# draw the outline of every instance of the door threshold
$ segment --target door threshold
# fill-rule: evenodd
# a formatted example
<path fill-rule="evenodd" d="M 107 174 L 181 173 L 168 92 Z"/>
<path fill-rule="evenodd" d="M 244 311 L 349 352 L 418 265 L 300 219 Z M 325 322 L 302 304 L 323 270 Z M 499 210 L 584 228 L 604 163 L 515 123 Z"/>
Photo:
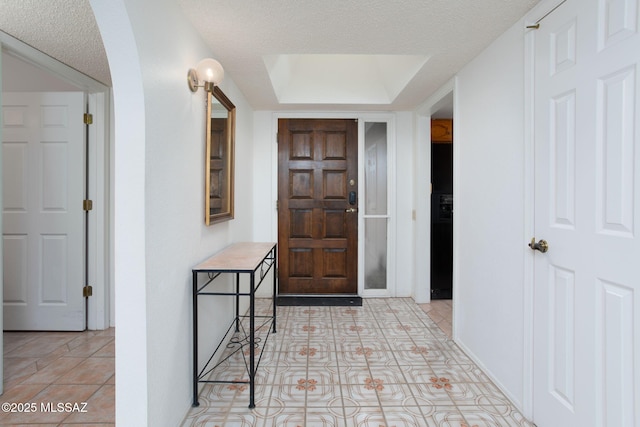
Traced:
<path fill-rule="evenodd" d="M 276 305 L 281 306 L 362 306 L 362 296 L 348 294 L 350 295 L 312 295 L 314 296 L 306 295 L 278 295 L 276 299 Z"/>

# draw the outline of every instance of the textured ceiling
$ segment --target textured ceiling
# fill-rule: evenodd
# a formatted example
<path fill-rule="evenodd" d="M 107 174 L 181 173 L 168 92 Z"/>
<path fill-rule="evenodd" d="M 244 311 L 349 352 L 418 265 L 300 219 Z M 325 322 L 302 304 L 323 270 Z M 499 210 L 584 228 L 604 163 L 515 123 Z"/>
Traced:
<path fill-rule="evenodd" d="M 111 79 L 105 51 L 91 7 L 88 0 L 0 0 L 0 30 L 47 54 L 104 84 L 111 86 Z"/>
<path fill-rule="evenodd" d="M 540 0 L 283 0 L 176 0 L 231 77 L 255 109 L 317 109 L 402 110 L 415 108 Z M 111 82 L 104 50 L 88 0 L 0 0 L 0 29 L 105 84 Z M 279 101 L 276 89 L 282 90 L 287 73 L 309 72 L 299 68 L 289 68 L 284 74 L 272 75 L 274 60 L 280 55 L 308 55 L 334 56 L 343 60 L 349 55 L 402 55 L 399 60 L 412 56 L 427 58 L 416 70 L 400 70 L 397 81 L 404 80 L 407 84 L 393 89 L 384 100 L 355 104 L 353 100 L 366 98 L 357 96 L 343 96 L 354 89 L 354 81 L 375 79 L 377 75 L 384 75 L 387 81 L 380 84 L 387 89 L 394 79 L 389 70 L 354 71 L 343 79 L 315 78 L 312 72 L 305 85 L 299 84 L 303 76 L 296 75 L 296 85 L 288 89 L 287 96 Z M 324 89 L 311 86 L 321 81 L 332 81 L 332 90 L 341 96 L 319 100 L 307 97 L 307 93 L 321 93 Z M 332 66 L 324 64 L 321 73 L 331 74 Z M 345 71 L 345 66 L 337 65 L 332 69 Z"/>

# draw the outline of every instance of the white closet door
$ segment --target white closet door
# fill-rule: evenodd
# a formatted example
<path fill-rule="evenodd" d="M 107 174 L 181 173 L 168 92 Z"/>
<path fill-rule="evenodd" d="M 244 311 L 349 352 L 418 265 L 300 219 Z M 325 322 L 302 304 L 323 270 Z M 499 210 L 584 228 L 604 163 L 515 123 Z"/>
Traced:
<path fill-rule="evenodd" d="M 2 113 L 3 138 L 2 146 L 4 291 L 4 330 L 83 330 L 85 326 L 83 287 L 84 250 L 83 235 L 84 141 L 84 94 L 77 92 L 59 93 L 4 93 Z"/>

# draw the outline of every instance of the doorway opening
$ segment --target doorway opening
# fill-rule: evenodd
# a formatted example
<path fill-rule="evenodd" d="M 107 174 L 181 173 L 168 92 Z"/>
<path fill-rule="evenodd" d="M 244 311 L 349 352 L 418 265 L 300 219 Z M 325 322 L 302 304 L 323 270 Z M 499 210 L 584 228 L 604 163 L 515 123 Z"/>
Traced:
<path fill-rule="evenodd" d="M 442 118 L 433 117 L 450 116 L 449 112 L 445 111 L 432 116 L 431 127 L 431 218 L 430 222 L 431 238 L 430 265 L 431 299 L 452 299 L 453 243 L 453 122 L 452 117 Z"/>
<path fill-rule="evenodd" d="M 454 209 L 456 160 L 457 145 L 454 145 L 454 83 L 452 79 L 437 93 L 425 103 L 418 118 L 418 130 L 416 150 L 416 163 L 415 248 L 415 269 L 416 285 L 414 290 L 415 300 L 449 336 L 453 336 L 453 328 L 456 267 L 455 245 L 452 232 L 455 227 Z M 444 238 L 438 243 L 438 228 L 443 229 Z M 431 299 L 438 301 L 432 305 Z M 432 136 L 437 140 L 432 143 Z M 440 283 L 444 283 L 444 291 Z"/>
<path fill-rule="evenodd" d="M 109 245 L 109 205 L 110 198 L 108 186 L 110 165 L 109 144 L 109 91 L 108 87 L 42 53 L 9 35 L 0 32 L 2 67 L 0 75 L 4 92 L 58 92 L 62 93 L 79 92 L 84 93 L 84 101 L 80 115 L 80 123 L 84 112 L 89 112 L 84 120 L 92 119 L 92 124 L 85 126 L 82 138 L 92 142 L 81 149 L 86 159 L 81 161 L 82 175 L 89 179 L 83 181 L 81 198 L 91 200 L 85 204 L 82 200 L 69 200 L 69 209 L 76 208 L 81 211 L 87 211 L 91 219 L 85 224 L 86 218 L 80 225 L 81 233 L 87 241 L 82 243 L 82 252 L 88 251 L 89 255 L 81 267 L 89 271 L 87 275 L 83 274 L 78 292 L 83 293 L 83 286 L 91 285 L 92 295 L 88 300 L 88 309 L 89 317 L 85 319 L 86 326 L 90 329 L 102 330 L 114 325 L 113 288 L 110 284 Z M 58 145 L 49 146 L 49 158 L 58 158 L 63 150 Z M 51 109 L 49 116 L 56 118 L 63 118 L 65 114 L 60 113 L 56 116 L 56 109 Z"/>

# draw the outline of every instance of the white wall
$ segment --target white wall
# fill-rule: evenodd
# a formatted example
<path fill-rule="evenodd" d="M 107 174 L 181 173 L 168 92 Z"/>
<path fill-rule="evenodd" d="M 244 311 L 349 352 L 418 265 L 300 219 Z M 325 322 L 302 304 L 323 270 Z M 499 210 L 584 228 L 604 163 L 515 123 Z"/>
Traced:
<path fill-rule="evenodd" d="M 277 149 L 276 138 L 277 128 L 274 129 L 274 122 L 273 113 L 269 111 L 255 111 L 253 120 L 254 128 L 253 154 L 253 171 L 254 206 L 257 212 L 253 217 L 253 227 L 256 241 L 277 242 L 277 212 L 276 208 L 277 192 L 277 169 L 273 170 L 275 165 L 277 168 Z"/>
<path fill-rule="evenodd" d="M 221 87 L 237 107 L 236 168 L 236 219 L 208 227 L 204 226 L 204 91 L 191 94 L 186 85 L 186 71 L 202 58 L 216 56 L 202 43 L 174 0 L 91 0 L 105 46 L 113 78 L 115 123 L 114 232 L 115 240 L 116 332 L 116 421 L 119 426 L 141 426 L 178 425 L 189 407 L 191 399 L 191 266 L 234 241 L 249 240 L 252 236 L 252 174 L 251 169 L 252 111 L 228 75 Z M 200 346 L 213 348 L 213 341 L 223 334 L 231 315 L 229 300 L 210 298 L 200 306 L 210 342 L 202 338 Z"/>
<path fill-rule="evenodd" d="M 456 194 L 454 223 L 456 262 L 454 267 L 455 337 L 458 343 L 478 362 L 487 369 L 492 377 L 519 407 L 523 406 L 523 380 L 524 364 L 523 267 L 526 244 L 524 236 L 524 83 L 524 25 L 521 20 L 465 67 L 456 77 L 455 96 L 454 194 Z"/>
<path fill-rule="evenodd" d="M 414 114 L 407 112 L 397 112 L 396 117 L 396 161 L 394 166 L 396 173 L 395 189 L 396 193 L 396 211 L 391 213 L 395 216 L 396 249 L 395 254 L 396 280 L 396 297 L 406 297 L 413 296 L 414 288 L 413 246 L 414 238 L 414 223 L 412 217 L 413 205 L 413 150 L 415 135 Z"/>

